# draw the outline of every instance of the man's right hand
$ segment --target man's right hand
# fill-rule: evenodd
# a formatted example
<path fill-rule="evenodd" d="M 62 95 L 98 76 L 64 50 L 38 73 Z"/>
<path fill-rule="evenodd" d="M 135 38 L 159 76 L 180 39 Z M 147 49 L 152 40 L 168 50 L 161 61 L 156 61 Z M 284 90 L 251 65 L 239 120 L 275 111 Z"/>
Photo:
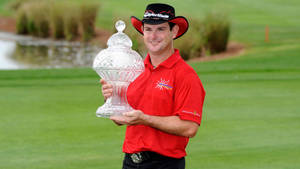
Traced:
<path fill-rule="evenodd" d="M 107 98 L 111 97 L 113 93 L 113 87 L 112 85 L 107 83 L 104 79 L 100 79 L 100 82 L 102 86 L 101 91 L 102 89 L 102 93 L 103 95 L 105 100 L 107 100 Z M 118 126 L 123 125 L 114 120 L 112 120 L 115 124 L 120 125 Z"/>
<path fill-rule="evenodd" d="M 112 85 L 107 83 L 104 79 L 100 79 L 100 83 L 102 84 L 102 88 L 100 89 L 102 89 L 102 93 L 105 99 L 105 100 L 110 97 L 112 96 L 113 92 L 113 87 Z"/>

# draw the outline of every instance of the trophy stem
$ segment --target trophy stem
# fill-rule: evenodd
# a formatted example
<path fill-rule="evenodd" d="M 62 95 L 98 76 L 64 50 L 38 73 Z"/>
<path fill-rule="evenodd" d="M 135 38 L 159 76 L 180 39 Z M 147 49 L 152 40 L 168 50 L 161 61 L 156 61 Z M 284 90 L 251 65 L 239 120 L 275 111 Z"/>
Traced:
<path fill-rule="evenodd" d="M 128 82 L 113 81 L 109 81 L 107 82 L 113 86 L 113 92 L 112 96 L 107 99 L 105 103 L 105 104 L 98 108 L 96 114 L 98 117 L 102 117 L 109 118 L 110 116 L 121 115 L 122 115 L 122 113 L 131 111 L 134 109 L 128 104 L 126 92 L 129 84 Z"/>

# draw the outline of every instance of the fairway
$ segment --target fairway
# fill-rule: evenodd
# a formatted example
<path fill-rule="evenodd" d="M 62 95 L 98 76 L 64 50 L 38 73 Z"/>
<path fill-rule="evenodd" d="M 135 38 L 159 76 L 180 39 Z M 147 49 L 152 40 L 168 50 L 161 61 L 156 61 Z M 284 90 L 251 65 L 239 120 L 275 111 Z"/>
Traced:
<path fill-rule="evenodd" d="M 300 123 L 299 104 L 300 68 L 292 67 L 280 61 L 281 57 L 263 57 L 259 60 L 267 60 L 262 68 L 255 64 L 255 59 L 248 60 L 243 58 L 198 64 L 194 63 L 190 64 L 197 70 L 207 92 L 202 124 L 196 137 L 192 139 L 188 147 L 187 168 L 192 169 L 200 168 L 211 169 L 215 168 L 230 169 L 255 169 L 259 168 L 278 169 L 295 169 L 300 167 L 299 161 L 300 153 Z M 96 118 L 95 113 L 96 108 L 103 103 L 98 82 L 98 77 L 92 69 L 84 69 L 31 70 L 21 71 L 0 71 L 0 102 L 1 106 L 0 143 L 0 168 L 9 169 L 56 168 L 69 169 L 96 168 L 111 169 L 120 168 L 123 156 L 121 150 L 125 127 L 117 127 L 109 119 Z M 300 63 L 299 57 L 290 57 L 296 65 Z M 279 69 L 273 67 L 274 63 L 281 65 Z M 299 49 L 293 52 L 298 53 Z"/>
<path fill-rule="evenodd" d="M 231 0 L 222 2 L 215 0 L 206 1 L 202 0 L 169 1 L 165 0 L 161 2 L 172 3 L 178 9 L 177 14 L 202 18 L 207 11 L 216 10 L 223 10 L 228 13 L 232 21 L 232 28 L 231 41 L 245 44 L 245 51 L 242 55 L 223 60 L 199 63 L 195 62 L 188 62 L 195 70 L 201 79 L 206 91 L 202 123 L 195 138 L 191 139 L 187 148 L 186 169 L 300 169 L 300 163 L 300 24 L 297 12 L 300 8 L 300 1 L 296 0 L 285 1 L 281 0 Z M 0 71 L 0 169 L 120 169 L 123 160 L 122 147 L 125 130 L 125 126 L 119 127 L 109 120 L 96 117 L 95 112 L 98 107 L 103 104 L 103 98 L 100 91 L 99 76 L 90 68 L 74 68 L 72 69 L 53 69 Z M 136 15 L 139 19 L 146 3 L 157 2 L 153 0 L 145 1 L 133 0 L 131 1 L 103 1 L 96 24 L 110 30 L 113 17 Z M 13 16 L 12 12 L 7 11 L 5 6 L 10 0 L 2 0 L 0 4 L 0 15 Z M 263 39 L 266 24 L 270 27 L 270 40 L 267 44 Z M 83 4 L 84 0 L 74 0 Z"/>

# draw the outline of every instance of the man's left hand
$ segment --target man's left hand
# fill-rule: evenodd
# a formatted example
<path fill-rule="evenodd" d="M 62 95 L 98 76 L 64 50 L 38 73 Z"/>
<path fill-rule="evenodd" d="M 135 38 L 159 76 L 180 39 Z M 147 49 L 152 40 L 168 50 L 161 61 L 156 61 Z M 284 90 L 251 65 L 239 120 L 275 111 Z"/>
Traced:
<path fill-rule="evenodd" d="M 138 110 L 134 110 L 132 111 L 123 113 L 123 116 L 111 116 L 110 119 L 114 121 L 114 122 L 118 124 L 129 125 L 134 125 L 143 124 L 145 116 L 146 116 L 142 111 Z"/>

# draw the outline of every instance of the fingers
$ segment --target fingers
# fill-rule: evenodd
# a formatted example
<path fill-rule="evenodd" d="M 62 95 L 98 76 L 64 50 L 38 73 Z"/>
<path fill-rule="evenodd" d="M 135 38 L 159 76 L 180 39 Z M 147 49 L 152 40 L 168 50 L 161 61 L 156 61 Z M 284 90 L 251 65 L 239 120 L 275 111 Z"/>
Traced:
<path fill-rule="evenodd" d="M 115 116 L 111 116 L 110 119 L 114 121 L 117 124 L 134 125 L 142 124 L 142 120 L 141 118 L 143 114 L 144 113 L 138 110 L 133 110 L 133 111 L 121 113 L 123 114 L 121 116 L 117 115 Z"/>
<path fill-rule="evenodd" d="M 105 98 L 106 99 L 112 96 L 112 91 L 110 90 L 106 91 L 103 91 L 102 93 Z"/>
<path fill-rule="evenodd" d="M 102 93 L 106 100 L 108 97 L 111 97 L 113 93 L 113 86 L 112 85 L 107 83 L 104 79 L 100 79 L 100 83 L 102 84 Z"/>
<path fill-rule="evenodd" d="M 123 116 L 129 117 L 135 119 L 140 119 L 144 114 L 142 111 L 138 110 L 134 110 L 129 112 L 125 112 L 124 111 Z"/>
<path fill-rule="evenodd" d="M 110 84 L 106 83 L 107 84 L 102 85 L 102 89 L 104 90 L 108 89 L 112 89 L 114 87 Z"/>
<path fill-rule="evenodd" d="M 100 83 L 103 85 L 108 83 L 103 79 L 100 79 Z"/>
<path fill-rule="evenodd" d="M 120 126 L 121 125 L 127 124 L 124 122 L 125 121 L 119 118 L 121 117 L 111 116 L 110 119 L 111 120 L 116 124 Z"/>
<path fill-rule="evenodd" d="M 102 84 L 102 89 L 108 89 L 114 87 L 112 85 L 107 83 L 104 79 L 100 79 L 100 83 Z"/>
<path fill-rule="evenodd" d="M 136 116 L 136 115 L 135 111 L 132 111 L 128 112 L 124 112 L 123 115 L 128 117 L 132 117 Z"/>

